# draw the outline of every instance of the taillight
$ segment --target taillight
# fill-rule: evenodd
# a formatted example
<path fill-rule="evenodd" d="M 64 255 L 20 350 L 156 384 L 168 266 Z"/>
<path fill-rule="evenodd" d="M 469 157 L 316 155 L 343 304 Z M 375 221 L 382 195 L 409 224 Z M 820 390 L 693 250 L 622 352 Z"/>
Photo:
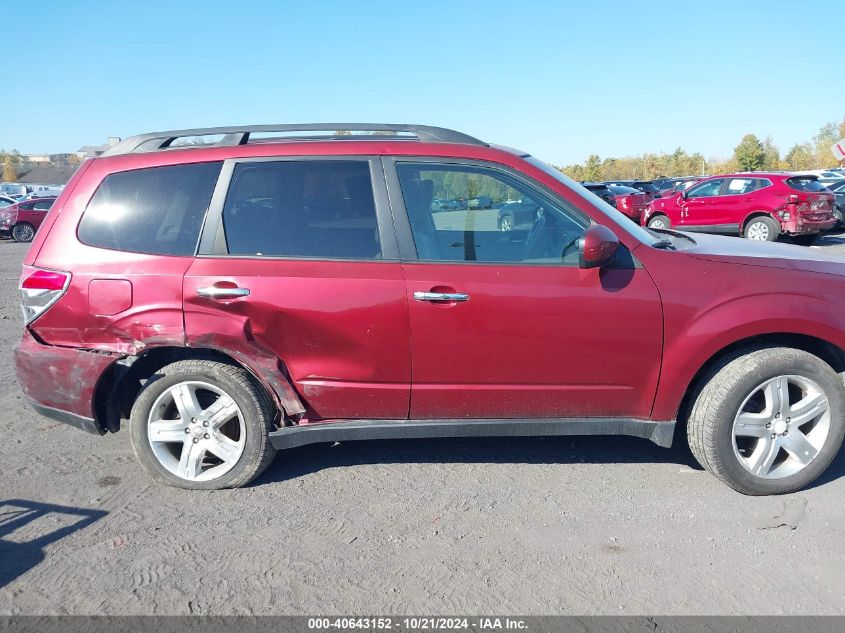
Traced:
<path fill-rule="evenodd" d="M 43 269 L 30 266 L 24 266 L 20 284 L 21 302 L 25 323 L 29 324 L 42 314 L 60 298 L 67 289 L 71 276 L 68 272 Z"/>

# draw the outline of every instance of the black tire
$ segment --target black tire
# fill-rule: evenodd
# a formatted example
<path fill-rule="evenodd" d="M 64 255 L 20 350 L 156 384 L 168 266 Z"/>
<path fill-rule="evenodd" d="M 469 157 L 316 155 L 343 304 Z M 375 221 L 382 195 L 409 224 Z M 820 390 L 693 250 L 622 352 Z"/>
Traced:
<path fill-rule="evenodd" d="M 691 410 L 687 423 L 687 436 L 692 453 L 701 465 L 733 489 L 748 495 L 764 495 L 789 493 L 802 489 L 820 476 L 830 464 L 841 447 L 845 429 L 845 386 L 832 367 L 817 357 L 805 351 L 789 348 L 768 348 L 735 353 L 708 374 Z M 778 479 L 767 479 L 753 474 L 743 466 L 734 451 L 733 429 L 734 419 L 746 399 L 756 387 L 771 378 L 787 375 L 803 376 L 815 382 L 827 396 L 830 408 L 830 427 L 827 439 L 815 458 L 795 474 Z"/>
<path fill-rule="evenodd" d="M 34 237 L 36 230 L 32 224 L 24 222 L 14 225 L 11 230 L 11 235 L 14 241 L 19 242 L 31 242 Z"/>
<path fill-rule="evenodd" d="M 515 219 L 513 215 L 508 213 L 499 218 L 499 230 L 502 232 L 509 232 L 513 230 L 515 226 Z"/>
<path fill-rule="evenodd" d="M 765 225 L 767 230 L 765 240 L 759 240 L 773 242 L 777 240 L 780 235 L 780 225 L 771 216 L 756 216 L 748 220 L 743 230 L 743 237 L 747 239 L 758 239 L 760 238 L 750 237 L 757 234 L 754 229 L 757 224 Z"/>
<path fill-rule="evenodd" d="M 843 214 L 843 210 L 838 206 L 834 206 L 833 214 L 837 221 L 837 224 L 832 227 L 831 231 L 834 231 L 842 228 L 842 227 L 845 222 L 845 214 Z"/>
<path fill-rule="evenodd" d="M 671 229 L 671 222 L 667 216 L 663 214 L 654 214 L 648 221 L 647 226 L 648 228 Z M 660 224 L 661 222 L 664 226 L 655 226 L 655 224 Z"/>
<path fill-rule="evenodd" d="M 809 246 L 813 244 L 818 236 L 816 233 L 811 235 L 796 235 L 791 238 L 794 243 L 798 245 L 805 246 Z"/>
<path fill-rule="evenodd" d="M 187 489 L 214 489 L 233 488 L 245 486 L 266 469 L 275 456 L 275 450 L 269 442 L 268 435 L 274 428 L 275 407 L 267 393 L 248 372 L 239 367 L 209 360 L 185 360 L 175 362 L 162 368 L 148 380 L 133 404 L 130 419 L 130 432 L 134 452 L 141 465 L 152 478 L 161 483 Z M 241 412 L 246 433 L 243 451 L 234 467 L 220 477 L 206 481 L 193 481 L 174 474 L 161 463 L 151 447 L 148 432 L 148 418 L 152 407 L 159 397 L 176 384 L 184 381 L 197 381 L 207 383 L 220 389 L 234 400 Z"/>

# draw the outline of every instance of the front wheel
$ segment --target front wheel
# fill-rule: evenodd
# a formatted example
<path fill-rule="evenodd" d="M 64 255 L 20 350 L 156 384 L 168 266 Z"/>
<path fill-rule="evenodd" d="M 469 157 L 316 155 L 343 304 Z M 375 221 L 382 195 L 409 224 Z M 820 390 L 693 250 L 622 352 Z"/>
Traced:
<path fill-rule="evenodd" d="M 656 215 L 649 219 L 647 226 L 648 228 L 660 230 L 667 230 L 671 228 L 671 224 L 667 216 L 663 215 Z"/>
<path fill-rule="evenodd" d="M 501 217 L 499 221 L 499 225 L 500 231 L 505 232 L 511 232 L 514 228 L 514 216 L 508 214 Z"/>
<path fill-rule="evenodd" d="M 31 242 L 35 234 L 35 230 L 34 226 L 28 223 L 21 223 L 15 225 L 12 230 L 11 233 L 13 240 L 19 242 Z"/>
<path fill-rule="evenodd" d="M 778 239 L 780 232 L 780 226 L 773 218 L 766 216 L 760 216 L 751 219 L 746 225 L 743 234 L 744 238 L 759 241 L 768 241 L 772 242 Z"/>
<path fill-rule="evenodd" d="M 130 425 L 133 449 L 142 466 L 156 481 L 177 487 L 193 489 L 218 489 L 244 486 L 261 473 L 272 461 L 275 451 L 269 442 L 268 433 L 273 430 L 274 408 L 267 394 L 246 371 L 238 367 L 208 360 L 184 360 L 165 366 L 149 379 L 132 406 Z"/>
<path fill-rule="evenodd" d="M 694 456 L 702 466 L 735 490 L 748 495 L 782 494 L 797 491 L 814 481 L 829 465 L 839 451 L 845 432 L 845 388 L 834 369 L 819 358 L 805 351 L 789 348 L 769 348 L 740 353 L 712 372 L 698 395 L 688 419 L 687 430 L 689 444 Z"/>

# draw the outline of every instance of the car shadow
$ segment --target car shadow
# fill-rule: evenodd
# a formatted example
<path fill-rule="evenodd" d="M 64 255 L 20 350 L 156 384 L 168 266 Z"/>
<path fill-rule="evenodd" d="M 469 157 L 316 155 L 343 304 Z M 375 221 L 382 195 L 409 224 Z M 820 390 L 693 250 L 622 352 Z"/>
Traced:
<path fill-rule="evenodd" d="M 44 560 L 44 547 L 90 525 L 106 515 L 105 511 L 48 504 L 18 499 L 0 501 L 0 585 L 3 587 Z"/>
<path fill-rule="evenodd" d="M 554 437 L 523 437 L 449 438 L 402 440 L 379 440 L 316 444 L 280 451 L 279 456 L 254 485 L 291 480 L 304 475 L 331 468 L 376 464 L 433 463 L 546 464 L 674 463 L 701 470 L 685 442 L 676 437 L 671 448 L 661 448 L 642 438 L 619 436 L 558 436 Z"/>
<path fill-rule="evenodd" d="M 443 438 L 400 440 L 377 440 L 314 444 L 282 451 L 274 462 L 252 485 L 259 485 L 286 481 L 331 468 L 378 464 L 440 463 L 541 464 L 632 464 L 665 463 L 682 465 L 698 471 L 703 470 L 691 453 L 686 440 L 684 428 L 679 426 L 676 430 L 672 448 L 661 448 L 642 438 L 622 436 L 495 437 L 477 438 Z M 801 490 L 807 490 L 828 484 L 845 476 L 845 450 L 841 450 L 822 476 Z"/>

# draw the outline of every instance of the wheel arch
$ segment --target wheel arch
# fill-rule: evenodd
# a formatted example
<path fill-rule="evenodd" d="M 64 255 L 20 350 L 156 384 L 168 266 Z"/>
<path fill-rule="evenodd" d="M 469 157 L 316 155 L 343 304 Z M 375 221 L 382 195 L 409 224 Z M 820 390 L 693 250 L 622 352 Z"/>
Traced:
<path fill-rule="evenodd" d="M 685 427 L 687 418 L 698 395 L 709 379 L 727 363 L 737 357 L 756 350 L 778 347 L 784 347 L 803 350 L 819 358 L 828 364 L 840 375 L 845 374 L 845 349 L 824 339 L 807 334 L 799 333 L 780 332 L 760 334 L 737 340 L 723 347 L 710 356 L 697 370 L 687 385 L 677 410 L 677 422 L 680 429 Z"/>
<path fill-rule="evenodd" d="M 775 217 L 774 212 L 767 211 L 763 210 L 755 210 L 748 213 L 739 226 L 741 227 L 740 233 L 744 238 L 745 230 L 749 222 L 758 217 L 767 217 L 775 221 L 780 226 L 779 220 Z"/>
<path fill-rule="evenodd" d="M 109 431 L 118 432 L 122 420 L 128 419 L 132 405 L 143 387 L 144 382 L 166 365 L 181 360 L 211 360 L 239 367 L 250 373 L 256 381 L 268 394 L 276 407 L 277 421 L 282 426 L 287 418 L 296 418 L 305 412 L 305 407 L 289 381 L 286 369 L 279 359 L 248 359 L 239 351 L 207 347 L 160 346 L 151 348 L 136 356 L 127 356 L 111 364 L 99 379 L 94 396 L 94 409 L 99 426 Z"/>

